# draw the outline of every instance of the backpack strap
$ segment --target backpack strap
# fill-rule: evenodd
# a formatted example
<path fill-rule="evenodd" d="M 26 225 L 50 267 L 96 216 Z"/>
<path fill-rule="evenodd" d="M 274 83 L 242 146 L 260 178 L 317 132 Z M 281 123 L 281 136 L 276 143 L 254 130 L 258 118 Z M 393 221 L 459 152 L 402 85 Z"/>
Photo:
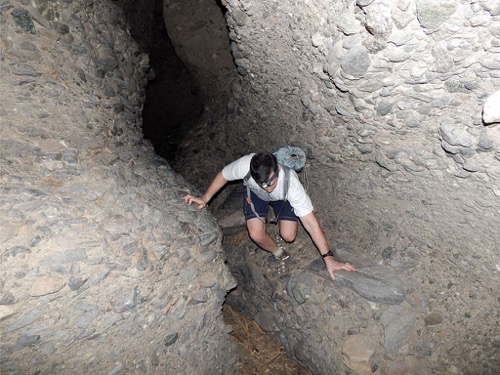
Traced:
<path fill-rule="evenodd" d="M 282 166 L 285 171 L 285 192 L 284 199 L 282 200 L 286 201 L 288 196 L 289 183 L 290 169 L 289 167 L 283 166 Z"/>
<path fill-rule="evenodd" d="M 251 193 L 248 182 L 251 177 L 251 172 L 249 171 L 245 177 L 244 176 L 243 182 L 246 187 L 247 193 L 247 198 L 246 200 L 249 204 L 253 212 L 256 216 L 257 218 L 261 218 L 259 214 L 256 212 L 255 207 L 251 199 L 250 200 Z"/>
<path fill-rule="evenodd" d="M 286 167 L 287 166 L 282 166 L 285 172 L 285 184 L 284 188 L 285 188 L 283 201 L 286 202 L 287 200 L 288 194 L 289 182 L 290 168 Z M 277 221 L 278 221 L 282 210 L 284 206 L 284 204 L 283 204 L 280 209 L 274 220 Z"/>

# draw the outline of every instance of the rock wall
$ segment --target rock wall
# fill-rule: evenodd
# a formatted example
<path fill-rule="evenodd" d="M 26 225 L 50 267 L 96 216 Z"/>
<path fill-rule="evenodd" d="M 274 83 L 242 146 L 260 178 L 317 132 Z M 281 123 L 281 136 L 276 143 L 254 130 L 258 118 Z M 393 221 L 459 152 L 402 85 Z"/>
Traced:
<path fill-rule="evenodd" d="M 224 21 L 223 10 L 216 0 L 199 0 L 195 1 L 163 0 L 163 16 L 170 39 L 174 41 L 174 47 L 178 56 L 190 71 L 193 81 L 193 92 L 199 95 L 204 105 L 206 121 L 210 121 L 212 117 L 222 111 L 230 97 L 229 85 L 236 76 L 234 63 L 229 50 L 229 42 L 227 26 Z"/>
<path fill-rule="evenodd" d="M 8 0 L 1 3 L 1 159 L 0 254 L 1 258 L 0 301 L 1 338 L 0 369 L 1 374 L 154 374 L 230 374 L 238 358 L 221 315 L 221 308 L 226 292 L 236 285 L 224 263 L 220 232 L 212 216 L 186 207 L 179 197 L 191 188 L 164 161 L 155 155 L 150 144 L 143 140 L 140 127 L 145 85 L 150 74 L 148 58 L 131 38 L 122 10 L 110 1 L 44 1 Z"/>
<path fill-rule="evenodd" d="M 2 338 L 0 368 L 3 373 L 121 373 L 232 374 L 239 354 L 230 342 L 219 310 L 227 292 L 237 284 L 224 263 L 223 239 L 228 263 L 240 286 L 227 297 L 230 303 L 251 314 L 264 329 L 277 335 L 290 353 L 318 375 L 351 372 L 362 374 L 496 374 L 500 340 L 498 306 L 500 201 L 499 54 L 499 6 L 492 0 L 471 2 L 442 0 L 360 1 L 224 1 L 233 57 L 239 76 L 235 81 L 224 63 L 217 74 L 218 56 L 196 55 L 210 38 L 185 38 L 185 33 L 169 33 L 175 44 L 190 41 L 186 56 L 210 110 L 201 125 L 183 143 L 175 169 L 202 191 L 219 168 L 241 154 L 291 143 L 306 149 L 309 163 L 301 176 L 316 206 L 316 212 L 339 257 L 357 264 L 358 273 L 339 273 L 335 285 L 326 279 L 315 249 L 302 229 L 292 249 L 293 271 L 287 278 L 277 278 L 272 261 L 248 240 L 245 231 L 224 237 L 210 213 L 186 207 L 178 198 L 191 187 L 155 154 L 140 132 L 145 83 L 152 75 L 147 57 L 131 38 L 123 11 L 110 1 L 96 2 L 7 0 L 2 3 L 1 95 L 1 253 L 0 314 Z M 238 185 L 231 186 L 210 207 L 220 225 L 238 211 Z M 184 4 L 189 12 L 176 20 L 203 19 L 204 2 Z M 187 31 L 208 35 L 207 29 L 224 30 L 212 17 L 210 23 L 192 22 Z M 184 3 L 163 2 L 168 30 L 177 27 L 173 9 Z M 143 3 L 117 1 L 130 17 Z M 148 25 L 138 21 L 136 28 L 144 27 L 140 45 L 149 46 Z M 219 105 L 228 102 L 221 116 Z M 223 94 L 229 85 L 232 97 Z"/>
<path fill-rule="evenodd" d="M 244 232 L 227 238 L 225 244 L 229 263 L 241 286 L 229 296 L 230 303 L 251 314 L 265 329 L 278 335 L 289 351 L 316 374 L 336 374 L 350 370 L 360 374 L 426 374 L 433 373 L 496 374 L 499 355 L 498 291 L 500 266 L 500 133 L 497 96 L 500 85 L 500 7 L 496 1 L 403 0 L 331 1 L 280 1 L 226 0 L 232 52 L 240 78 L 231 84 L 232 95 L 223 118 L 203 124 L 183 144 L 175 168 L 203 191 L 219 168 L 239 156 L 256 150 L 275 150 L 286 143 L 300 146 L 307 152 L 308 164 L 302 175 L 328 238 L 343 259 L 349 259 L 360 268 L 356 275 L 341 274 L 336 285 L 323 278 L 315 249 L 303 231 L 290 251 L 295 260 L 289 280 L 278 280 L 273 273 L 272 263 L 247 240 Z M 228 190 L 212 204 L 212 210 L 222 223 L 237 207 Z M 391 299 L 379 298 L 389 285 L 397 286 Z"/>

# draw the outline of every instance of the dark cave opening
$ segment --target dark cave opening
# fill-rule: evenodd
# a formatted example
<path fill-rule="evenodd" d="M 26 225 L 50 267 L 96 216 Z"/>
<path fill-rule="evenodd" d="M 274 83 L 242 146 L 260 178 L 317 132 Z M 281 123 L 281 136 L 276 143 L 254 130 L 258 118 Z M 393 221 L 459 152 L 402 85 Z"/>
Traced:
<path fill-rule="evenodd" d="M 189 72 L 177 55 L 166 29 L 162 14 L 162 0 L 156 1 L 149 54 L 151 66 L 154 72 L 154 77 L 149 83 L 146 89 L 146 100 L 143 112 L 143 131 L 145 138 L 151 141 L 157 154 L 169 161 L 173 160 L 178 146 L 180 142 L 194 125 L 203 113 L 203 104 L 197 93 Z"/>
<path fill-rule="evenodd" d="M 170 163 L 175 163 L 176 152 L 181 142 L 208 112 L 225 105 L 229 90 L 229 84 L 234 78 L 235 66 L 229 45 L 228 27 L 225 22 L 226 8 L 222 0 L 200 2 L 191 6 L 162 0 L 143 0 L 135 2 L 118 1 L 128 20 L 129 31 L 144 52 L 148 54 L 151 70 L 148 84 L 145 90 L 146 97 L 142 115 L 143 124 L 142 129 L 145 138 L 151 141 L 156 153 Z"/>

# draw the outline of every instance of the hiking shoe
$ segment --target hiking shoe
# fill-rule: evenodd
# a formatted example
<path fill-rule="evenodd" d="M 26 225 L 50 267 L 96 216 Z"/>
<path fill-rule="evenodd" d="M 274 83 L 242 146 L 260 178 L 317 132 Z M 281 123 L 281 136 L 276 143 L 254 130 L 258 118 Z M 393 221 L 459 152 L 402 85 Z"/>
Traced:
<path fill-rule="evenodd" d="M 281 248 L 286 249 L 288 244 L 288 243 L 284 241 L 281 237 L 277 231 L 275 234 L 275 240 L 278 246 L 279 247 L 283 247 Z"/>
<path fill-rule="evenodd" d="M 282 255 L 278 257 L 279 256 L 274 256 L 274 258 L 278 261 L 285 261 L 290 258 L 290 256 L 286 250 L 283 250 L 283 251 Z"/>
<path fill-rule="evenodd" d="M 284 250 L 282 255 L 280 257 L 274 256 L 274 258 L 277 262 L 277 270 L 278 276 L 280 276 L 285 275 L 289 273 L 289 268 L 290 264 L 289 263 L 290 255 Z"/>

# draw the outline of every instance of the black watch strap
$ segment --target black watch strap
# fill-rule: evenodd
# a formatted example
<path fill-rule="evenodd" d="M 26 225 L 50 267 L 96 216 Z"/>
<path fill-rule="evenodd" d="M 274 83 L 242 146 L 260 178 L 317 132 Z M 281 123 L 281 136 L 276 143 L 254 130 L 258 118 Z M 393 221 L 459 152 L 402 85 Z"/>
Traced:
<path fill-rule="evenodd" d="M 330 250 L 325 254 L 323 254 L 321 255 L 323 259 L 327 257 L 334 257 L 334 253 Z"/>

